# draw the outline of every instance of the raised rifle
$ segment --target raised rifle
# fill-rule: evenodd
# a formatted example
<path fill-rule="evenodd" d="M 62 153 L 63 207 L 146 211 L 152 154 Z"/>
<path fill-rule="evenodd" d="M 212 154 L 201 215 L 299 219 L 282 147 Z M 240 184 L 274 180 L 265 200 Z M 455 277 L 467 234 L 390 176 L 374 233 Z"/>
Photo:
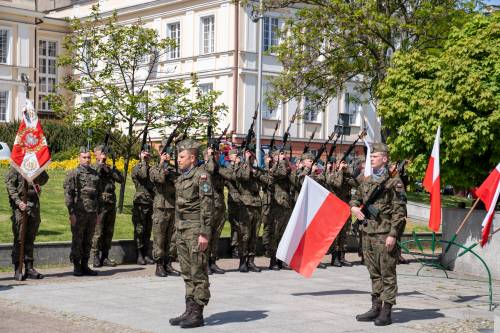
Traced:
<path fill-rule="evenodd" d="M 336 134 L 334 130 L 327 139 L 321 146 L 318 150 L 318 151 L 311 165 L 311 169 L 309 170 L 309 174 L 310 174 L 312 170 L 312 166 L 316 164 L 320 159 L 322 155 L 325 151 L 326 150 L 326 146 L 333 138 Z"/>
<path fill-rule="evenodd" d="M 114 126 L 115 119 L 116 115 L 113 115 L 113 117 L 104 138 L 103 148 L 103 152 L 107 155 L 111 155 L 113 164 L 112 166 L 114 170 L 116 167 L 116 158 L 114 153 L 111 148 L 110 143 L 109 144 L 111 137 L 111 131 Z"/>
<path fill-rule="evenodd" d="M 298 108 L 293 115 L 287 128 L 283 136 L 282 143 L 282 147 L 280 151 L 281 152 L 283 152 L 284 149 L 288 140 L 290 133 L 289 134 L 292 125 L 294 122 L 297 116 Z"/>
<path fill-rule="evenodd" d="M 309 151 L 309 147 L 311 143 L 314 138 L 315 135 L 318 128 L 319 127 L 315 127 L 315 128 L 310 137 L 308 143 L 304 146 L 303 153 L 304 154 L 308 152 Z"/>
<path fill-rule="evenodd" d="M 253 127 L 254 128 L 257 117 L 258 116 L 259 104 L 258 104 L 256 109 L 252 118 L 253 119 L 251 125 L 243 142 L 242 143 L 242 147 L 246 150 L 248 146 L 251 142 L 255 134 Z"/>
<path fill-rule="evenodd" d="M 366 129 L 365 129 L 363 130 L 362 130 L 354 142 L 350 144 L 350 145 L 346 151 L 343 155 L 340 161 L 346 161 L 347 156 L 349 156 L 352 151 L 359 140 L 364 138 L 365 137 L 367 133 Z"/>
<path fill-rule="evenodd" d="M 336 133 L 335 139 L 331 146 L 329 151 L 327 157 L 326 163 L 328 163 L 333 155 L 336 149 L 336 146 L 337 142 L 341 135 L 340 133 Z M 324 173 L 326 174 L 327 171 L 325 167 Z"/>

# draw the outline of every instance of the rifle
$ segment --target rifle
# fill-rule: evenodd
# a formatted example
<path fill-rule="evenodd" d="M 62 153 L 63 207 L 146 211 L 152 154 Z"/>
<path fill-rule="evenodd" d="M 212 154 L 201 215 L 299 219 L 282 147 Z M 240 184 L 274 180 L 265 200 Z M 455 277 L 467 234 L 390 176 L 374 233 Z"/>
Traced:
<path fill-rule="evenodd" d="M 388 176 L 385 180 L 378 184 L 376 188 L 370 193 L 370 195 L 363 205 L 360 207 L 365 217 L 371 216 L 374 220 L 378 217 L 379 211 L 380 210 L 373 206 L 372 205 L 375 201 L 381 192 L 385 189 L 385 186 L 386 182 L 392 177 Z M 358 221 L 361 223 L 366 227 L 367 223 L 366 219 L 362 221 Z"/>
<path fill-rule="evenodd" d="M 252 118 L 253 120 L 251 125 L 243 142 L 242 143 L 242 148 L 243 146 L 245 151 L 246 150 L 252 139 L 255 135 L 255 133 L 253 129 L 258 115 L 259 105 L 260 104 L 258 104 L 256 109 Z"/>
<path fill-rule="evenodd" d="M 116 115 L 113 115 L 113 117 L 107 131 L 105 135 L 103 147 L 103 152 L 106 154 L 110 154 L 112 158 L 113 164 L 113 169 L 117 168 L 116 167 L 116 160 L 115 155 L 110 146 L 109 142 L 111 138 L 111 131 L 114 125 Z"/>
<path fill-rule="evenodd" d="M 336 149 L 336 146 L 337 142 L 341 135 L 340 133 L 336 133 L 335 139 L 331 146 L 327 156 L 327 158 L 326 162 L 328 163 L 333 155 Z M 327 171 L 325 167 L 324 173 L 326 174 Z"/>
<path fill-rule="evenodd" d="M 279 151 L 282 152 L 283 152 L 284 149 L 288 140 L 290 134 L 289 134 L 291 127 L 294 122 L 296 118 L 298 109 L 297 109 L 293 115 L 287 128 L 283 136 L 282 142 L 283 141 L 281 150 Z"/>
<path fill-rule="evenodd" d="M 326 149 L 326 145 L 327 145 L 329 141 L 331 141 L 336 134 L 335 132 L 336 131 L 332 132 L 325 142 L 323 142 L 323 143 L 319 149 L 314 159 L 312 164 L 311 165 L 311 169 L 310 167 L 309 174 L 310 174 L 312 170 L 312 166 L 317 163 Z"/>
<path fill-rule="evenodd" d="M 350 155 L 358 141 L 368 134 L 365 128 L 364 130 L 360 132 L 357 139 L 350 145 L 342 157 L 340 161 L 346 161 L 347 156 Z"/>
<path fill-rule="evenodd" d="M 319 127 L 315 127 L 315 128 L 310 137 L 308 142 L 304 147 L 303 154 L 307 153 L 309 151 L 309 147 L 311 143 L 314 138 L 316 132 L 318 128 Z"/>

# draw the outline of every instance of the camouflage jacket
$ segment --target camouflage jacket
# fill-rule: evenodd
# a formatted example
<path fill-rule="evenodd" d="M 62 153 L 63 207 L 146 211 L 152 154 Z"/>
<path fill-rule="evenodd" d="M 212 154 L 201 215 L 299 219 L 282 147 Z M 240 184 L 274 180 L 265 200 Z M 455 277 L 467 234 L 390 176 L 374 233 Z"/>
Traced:
<path fill-rule="evenodd" d="M 75 169 L 71 170 L 67 175 L 64 181 L 64 189 L 65 203 L 71 216 L 78 211 L 84 211 L 90 213 L 98 211 L 100 194 L 100 181 L 97 172 L 91 167 L 85 167 L 80 165 Z"/>
<path fill-rule="evenodd" d="M 24 188 L 24 179 L 20 173 L 14 168 L 10 167 L 8 172 L 5 177 L 5 181 L 10 204 L 13 209 L 18 208 L 19 203 L 22 201 Z M 39 207 L 39 196 L 37 192 L 36 186 L 42 186 L 46 184 L 49 178 L 47 172 L 43 171 L 34 181 L 34 183 L 28 183 L 28 192 L 27 201 L 28 207 Z"/>
<path fill-rule="evenodd" d="M 260 207 L 261 203 L 259 183 L 260 182 L 259 175 L 259 171 L 253 170 L 251 166 L 246 162 L 241 164 L 235 171 L 235 175 L 237 182 L 241 202 L 246 206 Z"/>
<path fill-rule="evenodd" d="M 135 193 L 133 202 L 139 204 L 153 205 L 153 200 L 154 194 L 153 187 L 154 187 L 149 175 L 150 171 L 150 167 L 146 161 L 142 161 L 133 168 L 132 173 L 132 179 L 134 183 L 136 191 Z"/>
<path fill-rule="evenodd" d="M 199 167 L 193 167 L 192 169 L 178 177 L 175 183 L 176 193 L 175 215 L 176 223 L 176 228 L 180 230 L 187 229 L 199 229 L 199 233 L 209 236 L 211 231 L 214 204 L 213 203 L 213 189 L 210 175 Z"/>
<path fill-rule="evenodd" d="M 212 157 L 207 162 L 201 165 L 200 168 L 211 175 L 212 184 L 214 193 L 214 205 L 218 208 L 225 207 L 224 188 L 224 177 L 220 174 L 219 170 L 222 168 L 216 163 Z"/>
<path fill-rule="evenodd" d="M 241 204 L 240 198 L 240 194 L 236 180 L 236 170 L 238 166 L 234 164 L 227 167 L 219 169 L 219 174 L 223 177 L 225 181 L 225 185 L 228 189 L 228 205 L 237 204 Z"/>
<path fill-rule="evenodd" d="M 284 161 L 280 161 L 279 163 L 275 163 L 269 171 L 269 175 L 272 181 L 272 189 L 271 191 L 273 203 L 277 204 L 284 207 L 289 208 L 291 207 L 291 200 L 290 196 L 291 186 L 289 179 L 291 169 L 289 167 L 288 162 Z"/>
<path fill-rule="evenodd" d="M 179 175 L 172 167 L 169 166 L 165 169 L 162 165 L 159 165 L 151 167 L 150 172 L 150 179 L 153 184 L 154 188 L 154 199 L 153 208 L 171 209 L 175 209 L 175 181 Z"/>
<path fill-rule="evenodd" d="M 387 234 L 390 236 L 397 237 L 399 231 L 405 221 L 406 215 L 406 195 L 402 181 L 399 177 L 390 178 L 387 171 L 379 180 L 375 180 L 372 176 L 365 178 L 359 177 L 360 181 L 350 202 L 350 206 L 361 207 L 369 198 L 372 192 L 376 189 L 379 184 L 384 183 L 383 190 L 375 199 L 372 204 L 378 212 L 377 217 L 370 214 L 365 214 L 366 220 L 362 227 L 363 231 L 369 234 Z"/>
<path fill-rule="evenodd" d="M 103 164 L 96 164 L 94 167 L 99 177 L 100 181 L 100 200 L 103 205 L 116 205 L 115 183 L 123 183 L 123 176 L 121 172 L 116 169 Z"/>
<path fill-rule="evenodd" d="M 331 191 L 338 197 L 345 202 L 348 203 L 350 199 L 351 193 L 351 189 L 357 186 L 356 180 L 352 177 L 352 173 L 348 170 L 342 171 L 334 170 L 331 172 L 326 174 L 326 183 Z"/>

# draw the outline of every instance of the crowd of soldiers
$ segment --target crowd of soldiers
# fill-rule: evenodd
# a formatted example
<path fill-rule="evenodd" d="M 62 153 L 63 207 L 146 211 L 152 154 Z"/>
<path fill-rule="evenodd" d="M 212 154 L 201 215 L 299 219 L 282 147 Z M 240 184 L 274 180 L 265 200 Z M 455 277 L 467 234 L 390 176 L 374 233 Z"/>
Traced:
<path fill-rule="evenodd" d="M 313 154 L 305 152 L 294 166 L 290 161 L 290 147 L 280 147 L 265 155 L 263 167 L 256 162 L 255 145 L 249 144 L 237 150 L 235 146 L 223 150 L 210 146 L 201 152 L 199 143 L 188 138 L 177 144 L 175 164 L 172 151 L 159 146 L 160 160 L 154 164 L 150 145 L 144 146 L 140 154 L 140 162 L 133 168 L 132 177 L 136 190 L 133 201 L 132 218 L 138 265 L 156 264 L 156 276 L 181 275 L 186 285 L 186 309 L 183 314 L 170 320 L 170 324 L 185 327 L 203 326 L 203 310 L 210 298 L 208 275 L 226 273 L 217 264 L 218 241 L 227 218 L 231 225 L 232 243 L 239 258 L 238 270 L 243 273 L 262 271 L 255 263 L 259 230 L 263 229 L 263 241 L 270 270 L 288 269 L 287 265 L 276 258 L 277 249 L 305 177 L 310 176 L 352 207 L 351 212 L 361 223 L 356 225 L 362 238 L 362 253 L 372 281 L 372 309 L 356 318 L 361 321 L 375 321 L 376 326 L 391 324 L 391 309 L 397 293 L 396 268 L 398 257 L 396 241 L 403 231 L 406 211 L 404 186 L 399 176 L 389 171 L 387 149 L 384 144 L 374 144 L 371 156 L 373 175 L 365 178 L 359 168 L 354 169 L 342 158 L 328 160 L 323 169 Z M 82 148 L 79 155 L 79 166 L 68 173 L 64 183 L 64 194 L 71 224 L 72 241 L 70 258 L 73 264 L 75 276 L 98 274 L 88 266 L 92 254 L 93 267 L 117 265 L 109 256 L 116 214 L 115 183 L 123 182 L 123 176 L 116 168 L 106 165 L 107 149 L 102 145 L 95 148 L 96 165 L 91 165 L 91 154 L 87 148 Z M 5 178 L 13 212 L 14 244 L 12 258 L 17 278 L 19 273 L 19 228 L 22 212 L 27 210 L 28 214 L 24 244 L 25 278 L 44 278 L 33 266 L 33 244 L 40 222 L 38 191 L 48 180 L 47 172 L 43 172 L 30 184 L 26 205 L 21 198 L 22 176 L 12 167 Z M 349 219 L 331 246 L 332 265 L 337 267 L 353 265 L 345 259 L 347 234 L 352 225 Z M 171 266 L 176 257 L 180 265 L 180 273 Z M 224 192 L 227 187 L 227 211 Z M 153 235 L 152 250 L 149 244 Z"/>

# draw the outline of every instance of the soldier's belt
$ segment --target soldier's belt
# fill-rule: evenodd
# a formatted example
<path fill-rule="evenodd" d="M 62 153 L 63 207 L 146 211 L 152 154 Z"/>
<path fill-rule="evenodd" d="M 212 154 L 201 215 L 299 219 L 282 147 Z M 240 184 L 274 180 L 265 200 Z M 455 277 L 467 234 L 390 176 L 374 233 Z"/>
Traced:
<path fill-rule="evenodd" d="M 179 213 L 179 215 L 178 215 L 181 220 L 199 220 L 200 218 L 200 214 L 190 213 Z"/>

